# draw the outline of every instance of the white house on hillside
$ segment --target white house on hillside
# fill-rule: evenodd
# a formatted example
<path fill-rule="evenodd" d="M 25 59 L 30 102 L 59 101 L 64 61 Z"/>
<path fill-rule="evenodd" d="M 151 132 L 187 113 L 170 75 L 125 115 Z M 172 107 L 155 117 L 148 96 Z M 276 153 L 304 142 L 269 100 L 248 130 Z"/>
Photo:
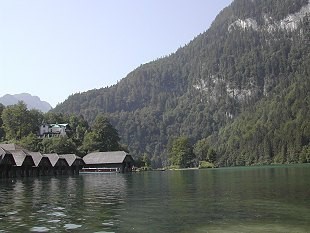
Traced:
<path fill-rule="evenodd" d="M 45 123 L 40 126 L 39 136 L 42 138 L 47 137 L 53 137 L 66 136 L 68 131 L 70 131 L 70 129 L 69 124 L 65 123 L 66 124 L 45 124 Z"/>

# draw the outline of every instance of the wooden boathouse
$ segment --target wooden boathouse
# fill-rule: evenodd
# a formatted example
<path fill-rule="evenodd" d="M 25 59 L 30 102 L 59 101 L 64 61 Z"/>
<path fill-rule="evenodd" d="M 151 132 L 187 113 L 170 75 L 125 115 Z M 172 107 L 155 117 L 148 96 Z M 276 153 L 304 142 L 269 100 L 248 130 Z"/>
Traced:
<path fill-rule="evenodd" d="M 79 170 L 83 167 L 84 163 L 83 159 L 79 157 L 74 154 L 69 154 L 59 155 L 55 153 L 49 154 L 43 154 L 39 152 L 34 152 L 28 151 L 15 144 L 0 144 L 0 178 L 12 178 L 19 177 L 40 176 L 63 175 L 75 175 L 79 174 Z"/>
<path fill-rule="evenodd" d="M 44 156 L 39 152 L 28 152 L 32 157 L 34 161 L 35 165 L 35 171 L 34 175 L 38 176 L 42 176 L 53 175 L 53 167 L 48 157 Z"/>
<path fill-rule="evenodd" d="M 123 173 L 131 172 L 134 164 L 134 161 L 131 155 L 123 151 L 103 152 L 93 152 L 86 155 L 83 159 L 73 154 L 64 154 L 60 155 L 56 153 L 44 154 L 37 152 L 33 152 L 26 150 L 19 146 L 14 144 L 0 144 L 0 178 L 13 178 L 18 177 L 41 176 L 75 175 L 78 175 L 81 169 L 103 169 L 111 170 Z"/>
<path fill-rule="evenodd" d="M 66 159 L 59 157 L 60 156 L 56 153 L 52 153 L 50 154 L 43 154 L 43 157 L 47 157 L 50 161 L 53 167 L 54 176 L 55 175 L 68 175 L 69 165 L 66 160 Z"/>
<path fill-rule="evenodd" d="M 2 178 L 11 177 L 12 175 L 13 166 L 16 166 L 16 164 L 12 154 L 8 151 L 0 147 L 0 178 Z"/>
<path fill-rule="evenodd" d="M 131 155 L 123 151 L 113 151 L 111 152 L 94 152 L 90 153 L 83 157 L 85 164 L 84 168 L 99 168 L 103 169 L 108 168 L 115 168 L 120 172 L 122 173 L 131 172 L 134 164 L 134 161 Z"/>
<path fill-rule="evenodd" d="M 11 153 L 15 162 L 15 166 L 12 167 L 14 177 L 24 177 L 33 176 L 34 171 L 35 167 L 35 164 L 33 160 L 32 156 L 25 151 L 23 150 L 10 150 L 9 152 Z"/>
<path fill-rule="evenodd" d="M 85 164 L 85 163 L 82 158 L 79 157 L 74 154 L 62 154 L 64 155 L 59 155 L 59 157 L 65 159 L 67 162 L 70 168 L 69 174 L 72 175 L 80 174 L 79 173 L 79 172 Z"/>

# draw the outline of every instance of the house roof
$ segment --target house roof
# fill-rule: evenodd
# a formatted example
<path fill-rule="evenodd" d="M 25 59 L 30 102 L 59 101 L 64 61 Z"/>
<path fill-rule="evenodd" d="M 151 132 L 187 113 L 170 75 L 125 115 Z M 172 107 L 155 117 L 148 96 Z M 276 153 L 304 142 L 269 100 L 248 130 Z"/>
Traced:
<path fill-rule="evenodd" d="M 123 162 L 127 155 L 131 156 L 130 155 L 123 151 L 115 151 L 111 152 L 94 152 L 90 153 L 83 157 L 85 164 L 106 164 L 123 163 Z"/>
<path fill-rule="evenodd" d="M 16 144 L 12 143 L 8 144 L 0 144 L 0 147 L 6 150 L 22 150 L 25 149 L 20 146 Z"/>
<path fill-rule="evenodd" d="M 82 158 L 77 156 L 74 154 L 62 154 L 64 155 L 59 155 L 60 158 L 64 158 L 67 162 L 69 165 L 69 166 L 73 166 L 71 165 L 77 160 L 82 160 Z"/>
<path fill-rule="evenodd" d="M 28 153 L 23 150 L 9 150 L 9 151 L 12 155 L 15 161 L 17 167 L 18 166 L 22 166 L 27 158 L 28 156 L 29 160 L 31 157 L 31 161 L 30 162 L 33 167 L 35 164 L 32 158 Z"/>
<path fill-rule="evenodd" d="M 67 123 L 63 123 L 65 124 L 57 124 L 60 126 L 64 126 L 65 127 L 69 124 Z"/>
<path fill-rule="evenodd" d="M 64 127 L 68 126 L 68 123 L 59 124 L 55 123 L 57 124 L 50 124 L 47 126 L 52 127 L 58 127 L 56 128 Z"/>

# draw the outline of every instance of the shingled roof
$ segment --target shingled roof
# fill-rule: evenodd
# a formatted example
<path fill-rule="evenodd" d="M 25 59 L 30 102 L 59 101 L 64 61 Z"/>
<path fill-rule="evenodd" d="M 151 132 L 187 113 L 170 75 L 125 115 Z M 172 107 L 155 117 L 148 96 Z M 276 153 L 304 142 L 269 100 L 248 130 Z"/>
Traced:
<path fill-rule="evenodd" d="M 125 161 L 126 156 L 130 156 L 130 155 L 123 151 L 114 151 L 112 152 L 94 152 L 90 153 L 83 157 L 85 164 L 114 164 L 123 163 L 124 159 Z"/>

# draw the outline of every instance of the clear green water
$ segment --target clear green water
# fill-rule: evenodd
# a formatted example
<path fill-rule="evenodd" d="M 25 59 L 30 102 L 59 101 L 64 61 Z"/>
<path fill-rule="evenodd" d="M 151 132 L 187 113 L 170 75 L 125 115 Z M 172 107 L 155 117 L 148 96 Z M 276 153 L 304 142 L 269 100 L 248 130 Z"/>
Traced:
<path fill-rule="evenodd" d="M 110 174 L 82 175 L 75 177 L 52 177 L 9 180 L 0 180 L 0 232 L 212 232 L 310 232 L 310 165 L 293 165 L 295 166 L 231 168 L 204 170 L 192 170 L 136 173 L 130 174 Z"/>

